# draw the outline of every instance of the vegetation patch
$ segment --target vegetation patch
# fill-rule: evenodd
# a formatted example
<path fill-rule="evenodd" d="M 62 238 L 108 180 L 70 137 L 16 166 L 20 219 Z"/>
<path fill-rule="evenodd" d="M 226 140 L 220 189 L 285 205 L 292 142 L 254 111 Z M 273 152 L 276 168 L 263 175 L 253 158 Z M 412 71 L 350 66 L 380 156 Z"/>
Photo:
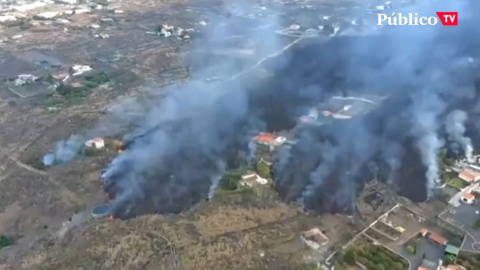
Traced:
<path fill-rule="evenodd" d="M 54 112 L 58 110 L 58 106 L 68 106 L 80 104 L 84 102 L 87 97 L 91 94 L 92 90 L 110 81 L 109 77 L 104 71 L 96 73 L 83 76 L 82 80 L 73 84 L 66 84 L 62 82 L 58 85 L 56 89 L 57 97 L 53 96 L 47 103 L 46 106 L 48 110 Z M 43 80 L 49 79 L 48 77 Z"/>
<path fill-rule="evenodd" d="M 480 255 L 476 254 L 468 253 L 460 253 L 456 261 L 456 264 L 460 265 L 466 268 L 467 269 L 480 269 Z"/>
<path fill-rule="evenodd" d="M 84 80 L 83 85 L 87 88 L 88 88 L 92 89 L 97 87 L 110 81 L 109 77 L 108 76 L 104 71 L 93 74 L 87 75 L 84 78 Z"/>
<path fill-rule="evenodd" d="M 417 248 L 418 244 L 422 238 L 422 236 L 420 233 L 413 237 L 407 241 L 404 245 L 406 251 L 410 254 L 415 255 L 417 252 Z"/>
<path fill-rule="evenodd" d="M 256 162 L 256 171 L 259 176 L 265 179 L 267 179 L 271 180 L 272 178 L 272 174 L 270 166 L 261 160 L 260 160 Z"/>
<path fill-rule="evenodd" d="M 10 238 L 4 235 L 0 235 L 0 249 L 1 249 L 5 247 L 10 246 L 13 244 L 13 240 Z"/>
<path fill-rule="evenodd" d="M 226 172 L 223 176 L 221 181 L 220 186 L 223 190 L 234 191 L 238 189 L 240 185 L 239 182 L 242 178 L 242 173 L 243 171 L 239 169 L 234 169 L 236 170 L 230 170 Z"/>
<path fill-rule="evenodd" d="M 375 245 L 367 241 L 364 241 L 359 243 L 355 243 L 351 250 L 346 252 L 345 257 L 345 261 L 351 265 L 353 258 L 355 263 L 360 263 L 368 269 L 377 270 L 407 270 L 409 265 L 407 261 L 398 255 L 386 249 L 379 245 Z M 354 253 L 353 257 L 351 254 L 346 257 L 350 253 Z"/>
<path fill-rule="evenodd" d="M 447 185 L 458 190 L 460 190 L 466 187 L 466 183 L 462 180 L 455 176 L 456 177 L 454 177 L 447 179 Z"/>
<path fill-rule="evenodd" d="M 31 26 L 30 22 L 28 20 L 24 19 L 19 19 L 19 20 L 3 22 L 2 24 L 7 27 L 18 27 L 22 30 L 25 30 L 30 28 Z"/>

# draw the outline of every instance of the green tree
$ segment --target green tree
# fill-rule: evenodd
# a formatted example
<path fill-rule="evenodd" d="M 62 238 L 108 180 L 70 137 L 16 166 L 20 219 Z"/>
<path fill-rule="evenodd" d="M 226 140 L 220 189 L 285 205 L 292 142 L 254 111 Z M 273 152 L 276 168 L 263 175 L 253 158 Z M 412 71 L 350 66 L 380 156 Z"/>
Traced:
<path fill-rule="evenodd" d="M 344 268 L 337 260 L 334 264 L 334 269 L 337 270 L 345 270 L 345 266 Z"/>
<path fill-rule="evenodd" d="M 453 264 L 455 263 L 455 259 L 456 259 L 454 255 L 449 254 L 449 255 L 446 256 L 445 260 L 446 264 Z"/>
<path fill-rule="evenodd" d="M 357 260 L 360 264 L 365 265 L 369 262 L 368 261 L 366 258 L 362 257 L 359 256 L 357 259 Z"/>
<path fill-rule="evenodd" d="M 454 238 L 452 238 L 449 242 L 449 244 L 454 245 L 452 246 L 460 247 L 462 243 L 462 240 L 460 238 L 456 237 Z"/>
<path fill-rule="evenodd" d="M 3 235 L 0 235 L 0 249 L 8 246 L 12 245 L 13 243 L 12 239 Z"/>
<path fill-rule="evenodd" d="M 271 170 L 269 166 L 263 162 L 262 161 L 258 161 L 256 165 L 256 169 L 259 176 L 266 179 L 271 179 Z"/>
<path fill-rule="evenodd" d="M 364 266 L 368 268 L 366 269 L 375 269 L 376 267 L 376 265 L 374 263 L 370 262 L 369 262 Z"/>
<path fill-rule="evenodd" d="M 354 251 L 351 249 L 349 250 L 345 253 L 344 258 L 345 262 L 350 265 L 355 265 L 356 263 L 356 257 Z"/>
<path fill-rule="evenodd" d="M 221 188 L 227 190 L 236 190 L 238 187 L 238 183 L 241 178 L 241 174 L 239 172 L 235 171 L 227 171 L 224 175 L 221 182 Z"/>
<path fill-rule="evenodd" d="M 409 245 L 409 246 L 406 247 L 407 252 L 411 254 L 415 254 L 416 252 L 414 247 Z"/>
<path fill-rule="evenodd" d="M 393 268 L 396 270 L 402 270 L 403 268 L 403 267 L 402 263 L 398 262 L 396 262 L 393 264 Z"/>

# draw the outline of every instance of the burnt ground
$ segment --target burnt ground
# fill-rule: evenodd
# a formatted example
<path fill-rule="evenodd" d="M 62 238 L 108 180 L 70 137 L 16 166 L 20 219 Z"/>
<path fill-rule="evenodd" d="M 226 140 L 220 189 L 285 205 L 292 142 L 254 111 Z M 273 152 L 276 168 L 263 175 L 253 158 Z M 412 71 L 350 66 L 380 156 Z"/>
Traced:
<path fill-rule="evenodd" d="M 142 96 L 163 91 L 163 86 L 182 81 L 190 76 L 185 61 L 195 42 L 203 42 L 200 37 L 191 41 L 161 38 L 144 33 L 164 22 L 185 28 L 198 28 L 198 22 L 214 16 L 232 16 L 222 10 L 220 1 L 199 1 L 194 4 L 182 1 L 136 1 L 132 3 L 111 3 L 112 7 L 124 10 L 125 14 L 108 14 L 100 12 L 70 18 L 73 25 L 67 33 L 57 26 L 42 26 L 25 30 L 14 28 L 2 28 L 0 33 L 5 37 L 20 33 L 25 37 L 12 42 L 0 44 L 0 77 L 39 72 L 32 59 L 24 55 L 42 55 L 66 65 L 75 63 L 91 65 L 94 69 L 106 71 L 112 80 L 109 84 L 93 91 L 84 101 L 71 105 L 57 104 L 55 98 L 42 91 L 28 98 L 21 98 L 10 91 L 2 83 L 0 90 L 0 233 L 13 238 L 14 245 L 0 251 L 0 269 L 268 269 L 300 269 L 311 260 L 305 256 L 308 252 L 298 239 L 298 232 L 314 227 L 321 227 L 330 239 L 331 248 L 338 247 L 365 224 L 377 217 L 379 211 L 365 208 L 361 223 L 354 223 L 350 218 L 334 215 L 308 216 L 281 202 L 270 188 L 263 191 L 261 196 L 232 195 L 201 204 L 181 215 L 162 215 L 144 216 L 126 221 L 97 221 L 89 219 L 89 212 L 93 206 L 106 200 L 98 181 L 99 172 L 110 160 L 109 155 L 83 158 L 66 165 L 44 170 L 39 165 L 40 158 L 46 151 L 51 150 L 55 142 L 92 127 L 109 105 L 127 96 Z M 193 58 L 205 60 L 217 57 L 230 56 L 235 64 L 231 72 L 242 70 L 254 62 L 247 51 L 257 47 L 249 40 L 227 36 L 216 43 L 238 47 L 212 52 L 198 52 Z M 112 26 L 102 26 L 101 30 L 111 35 L 109 39 L 93 39 L 87 26 L 106 16 L 115 18 Z M 286 26 L 303 21 L 292 16 L 281 17 Z M 293 5 L 293 14 L 303 14 L 304 10 Z M 292 42 L 292 37 L 279 38 L 281 43 Z M 216 73 L 213 67 L 207 75 L 215 77 Z M 318 23 L 308 22 L 306 28 Z M 57 111 L 46 110 L 53 106 Z"/>

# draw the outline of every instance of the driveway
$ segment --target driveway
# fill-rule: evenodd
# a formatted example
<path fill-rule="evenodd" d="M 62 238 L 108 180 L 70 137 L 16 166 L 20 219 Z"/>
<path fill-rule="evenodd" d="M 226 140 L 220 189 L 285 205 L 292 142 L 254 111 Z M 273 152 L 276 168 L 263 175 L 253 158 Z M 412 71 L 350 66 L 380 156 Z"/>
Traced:
<path fill-rule="evenodd" d="M 411 265 L 409 270 L 416 269 L 422 264 L 422 260 L 425 259 L 429 260 L 433 262 L 438 262 L 441 258 L 443 261 L 444 255 L 444 248 L 441 246 L 436 244 L 425 238 L 419 238 L 417 246 L 416 254 L 412 255 L 406 251 L 405 246 L 402 246 L 400 253 L 410 261 Z"/>

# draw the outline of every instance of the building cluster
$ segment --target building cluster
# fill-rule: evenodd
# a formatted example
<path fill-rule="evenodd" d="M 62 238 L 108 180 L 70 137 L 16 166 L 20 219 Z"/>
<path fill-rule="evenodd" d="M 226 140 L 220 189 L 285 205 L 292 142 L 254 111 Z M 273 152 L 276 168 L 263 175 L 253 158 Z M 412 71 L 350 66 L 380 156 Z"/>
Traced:
<path fill-rule="evenodd" d="M 62 0 L 12 1 L 7 0 L 0 2 L 0 25 L 11 26 L 17 26 L 27 28 L 45 25 L 45 26 L 52 25 L 57 26 L 62 28 L 64 32 L 67 32 L 69 27 L 72 23 L 72 16 L 82 14 L 88 14 L 100 10 L 109 12 L 113 15 L 125 13 L 121 10 L 115 9 L 108 7 L 109 0 L 89 0 L 85 1 L 75 0 Z M 10 40 L 17 40 L 24 36 L 19 34 L 0 40 L 0 43 Z M 108 35 L 103 33 L 92 33 L 92 36 L 103 37 L 108 37 Z M 92 23 L 90 29 L 97 29 L 101 26 Z"/>
<path fill-rule="evenodd" d="M 445 256 L 451 256 L 458 257 L 459 251 L 460 253 L 460 248 L 453 245 L 449 244 L 448 240 L 437 233 L 426 229 L 421 229 L 421 235 L 442 248 L 445 251 L 443 252 Z M 442 266 L 442 261 L 435 262 L 424 258 L 422 261 L 421 267 L 420 265 L 417 270 L 460 270 L 465 268 L 457 265 L 452 265 Z"/>
<path fill-rule="evenodd" d="M 458 173 L 458 177 L 464 181 L 468 183 L 472 183 L 477 182 L 480 180 L 480 155 L 475 155 L 477 156 L 473 156 L 470 160 L 465 159 L 459 160 L 457 160 L 452 168 L 454 171 Z"/>
<path fill-rule="evenodd" d="M 454 165 L 448 170 L 458 173 L 457 177 L 466 183 L 467 187 L 463 189 L 460 199 L 461 202 L 467 204 L 472 204 L 475 200 L 475 194 L 480 193 L 480 155 L 476 155 L 469 159 L 464 159 L 455 161 Z"/>
<path fill-rule="evenodd" d="M 258 147 L 261 147 L 266 149 L 271 152 L 277 149 L 288 141 L 286 137 L 277 135 L 270 133 L 260 132 L 254 139 L 255 142 Z"/>

